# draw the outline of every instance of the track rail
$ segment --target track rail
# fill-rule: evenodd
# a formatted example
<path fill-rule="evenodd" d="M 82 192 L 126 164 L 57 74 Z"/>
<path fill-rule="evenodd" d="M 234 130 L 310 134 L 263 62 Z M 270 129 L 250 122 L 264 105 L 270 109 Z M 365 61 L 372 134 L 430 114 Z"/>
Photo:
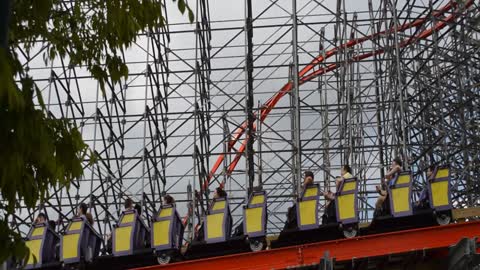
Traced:
<path fill-rule="evenodd" d="M 239 270 L 254 269 L 258 270 L 267 269 L 281 269 L 286 267 L 318 263 L 325 251 L 329 251 L 331 257 L 339 262 L 370 257 L 382 256 L 406 253 L 417 251 L 421 252 L 440 249 L 447 250 L 450 246 L 455 244 L 463 238 L 480 237 L 480 221 L 470 222 L 453 224 L 401 231 L 360 237 L 349 239 L 344 239 L 282 248 L 251 253 L 244 253 L 183 262 L 166 265 L 161 265 L 139 268 L 138 270 L 174 269 L 179 270 L 202 269 L 215 270 L 232 269 Z"/>
<path fill-rule="evenodd" d="M 469 0 L 460 6 L 455 0 L 452 0 L 440 9 L 414 21 L 392 28 L 357 39 L 353 39 L 339 47 L 333 48 L 315 58 L 299 72 L 299 85 L 306 83 L 321 75 L 334 70 L 342 66 L 342 64 L 333 63 L 321 68 L 314 70 L 314 68 L 327 59 L 335 55 L 340 51 L 370 40 L 378 36 L 389 34 L 395 31 L 402 32 L 412 28 L 419 28 L 428 23 L 433 17 L 437 22 L 431 27 L 424 30 L 418 34 L 414 35 L 399 42 L 399 47 L 402 48 L 429 37 L 435 32 L 442 30 L 451 22 L 463 15 L 463 12 L 473 4 L 475 0 Z M 292 82 L 288 82 L 273 96 L 263 104 L 260 113 L 260 121 L 264 122 L 272 109 L 276 106 L 280 99 L 292 90 L 293 86 Z M 246 131 L 247 123 L 245 122 L 234 131 L 234 136 L 229 142 L 226 152 L 230 152 L 240 140 Z M 231 174 L 237 165 L 245 150 L 246 144 L 248 138 L 244 138 L 227 170 L 227 174 Z M 226 153 L 219 155 L 211 170 L 207 179 L 202 188 L 206 189 L 218 169 L 223 164 Z M 356 62 L 377 55 L 383 54 L 385 51 L 383 48 L 378 50 L 356 55 L 350 58 L 348 62 Z M 255 122 L 252 128 L 256 129 Z"/>

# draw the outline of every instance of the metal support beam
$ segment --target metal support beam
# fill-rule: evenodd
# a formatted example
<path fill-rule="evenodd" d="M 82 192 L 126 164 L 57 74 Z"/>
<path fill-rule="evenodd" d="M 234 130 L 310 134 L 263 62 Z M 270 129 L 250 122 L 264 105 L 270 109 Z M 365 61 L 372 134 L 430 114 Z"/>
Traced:
<path fill-rule="evenodd" d="M 254 183 L 255 176 L 254 159 L 254 153 L 253 148 L 255 133 L 254 127 L 255 119 L 253 107 L 254 105 L 253 80 L 253 32 L 252 9 L 252 0 L 246 0 L 245 11 L 245 42 L 246 46 L 245 51 L 246 61 L 245 72 L 245 92 L 246 100 L 245 109 L 247 128 L 246 137 L 247 135 L 247 144 L 245 154 L 246 154 L 247 182 L 247 194 L 251 193 Z"/>
<path fill-rule="evenodd" d="M 471 239 L 467 238 L 463 238 L 454 246 L 450 247 L 449 252 L 449 263 L 448 270 L 476 270 L 480 269 L 480 254 L 477 253 L 477 238 L 473 238 Z"/>
<path fill-rule="evenodd" d="M 320 261 L 319 265 L 318 270 L 333 270 L 334 268 L 334 262 L 335 260 L 330 257 L 330 255 L 329 251 L 325 251 L 324 255 L 320 260 Z"/>
<path fill-rule="evenodd" d="M 299 78 L 298 71 L 299 73 L 298 60 L 298 29 L 297 6 L 297 0 L 292 0 L 292 44 L 293 64 L 292 68 L 293 78 L 293 92 L 292 90 L 293 98 L 293 107 L 292 109 L 294 113 L 293 116 L 293 131 L 294 137 L 292 138 L 293 142 L 293 177 L 295 185 L 294 190 L 294 194 L 299 195 L 301 184 L 301 168 L 302 164 L 301 159 L 301 142 L 300 138 L 301 134 L 300 109 L 300 101 Z"/>

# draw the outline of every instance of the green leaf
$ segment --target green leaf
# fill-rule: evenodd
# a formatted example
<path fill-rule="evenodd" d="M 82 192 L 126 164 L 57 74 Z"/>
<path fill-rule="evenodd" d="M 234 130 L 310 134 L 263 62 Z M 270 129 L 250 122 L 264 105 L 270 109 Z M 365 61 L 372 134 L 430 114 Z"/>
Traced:
<path fill-rule="evenodd" d="M 40 90 L 36 84 L 35 86 L 34 86 L 37 98 L 38 101 L 43 111 L 46 111 L 46 107 L 43 99 L 42 94 Z"/>
<path fill-rule="evenodd" d="M 0 86 L 0 104 L 5 104 L 11 109 L 16 110 L 20 110 L 23 108 L 24 104 L 23 100 L 17 88 L 13 77 L 14 75 L 12 69 L 12 64 L 9 60 L 6 51 L 2 48 L 0 48 L 0 81 L 3 82 Z"/>
<path fill-rule="evenodd" d="M 194 14 L 190 7 L 188 7 L 188 15 L 190 23 L 193 23 L 195 18 L 194 15 Z"/>
<path fill-rule="evenodd" d="M 186 6 L 185 8 L 185 4 L 184 0 L 178 0 L 178 8 L 182 15 L 183 13 L 184 15 L 185 10 Z"/>

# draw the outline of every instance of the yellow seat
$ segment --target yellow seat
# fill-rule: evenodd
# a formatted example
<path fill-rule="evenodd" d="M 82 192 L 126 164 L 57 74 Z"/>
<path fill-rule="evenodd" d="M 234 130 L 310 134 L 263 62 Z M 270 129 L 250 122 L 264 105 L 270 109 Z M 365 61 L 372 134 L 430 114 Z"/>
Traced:
<path fill-rule="evenodd" d="M 78 217 L 80 218 L 74 218 L 67 228 L 67 230 L 63 236 L 61 242 L 61 260 L 66 263 L 72 263 L 79 262 L 81 258 L 82 253 L 81 246 L 82 234 L 84 233 L 84 227 L 86 223 L 85 219 Z"/>
<path fill-rule="evenodd" d="M 172 250 L 172 249 L 180 251 L 182 245 L 183 237 L 184 227 L 174 205 L 163 205 L 158 212 L 151 225 L 152 233 L 151 246 L 157 251 Z"/>
<path fill-rule="evenodd" d="M 356 178 L 352 178 L 348 179 L 345 179 L 340 186 L 335 198 L 336 202 L 337 222 L 345 224 L 354 223 L 358 222 L 357 192 L 358 182 Z"/>
<path fill-rule="evenodd" d="M 145 241 L 147 237 L 148 230 L 142 219 L 139 216 L 136 210 L 127 210 L 122 213 L 119 219 L 119 224 L 115 227 L 113 235 L 113 256 L 119 256 L 130 255 L 134 253 L 134 251 L 145 247 Z"/>
<path fill-rule="evenodd" d="M 305 230 L 314 228 L 318 227 L 319 222 L 318 221 L 318 207 L 319 191 L 320 189 L 318 184 L 313 184 L 306 187 L 299 202 L 297 202 L 297 214 L 298 228 L 301 230 Z"/>
<path fill-rule="evenodd" d="M 59 236 L 51 229 L 49 227 L 47 223 L 33 225 L 27 237 L 28 240 L 24 244 L 29 248 L 30 252 L 29 256 L 26 261 L 25 269 L 41 268 L 44 265 L 52 262 L 57 260 L 56 247 L 60 240 Z"/>
<path fill-rule="evenodd" d="M 244 232 L 246 236 L 251 237 L 258 237 L 265 236 L 266 232 L 266 195 L 264 191 L 254 192 L 250 197 L 247 206 L 244 210 Z"/>
<path fill-rule="evenodd" d="M 398 217 L 412 215 L 411 193 L 412 185 L 412 178 L 410 172 L 403 172 L 396 175 L 391 181 L 392 184 L 388 185 L 390 205 L 390 211 L 393 217 Z"/>
<path fill-rule="evenodd" d="M 209 212 L 206 216 L 205 221 L 206 219 L 204 234 L 204 236 L 206 243 L 211 243 L 222 242 L 226 241 L 230 238 L 231 228 L 231 215 L 228 202 L 226 198 L 221 198 L 217 199 L 214 199 L 210 207 Z"/>
<path fill-rule="evenodd" d="M 171 221 L 169 220 L 160 220 L 162 221 L 158 221 L 154 222 L 152 227 L 153 229 L 153 245 L 154 247 L 158 246 L 169 245 L 170 243 L 170 227 Z"/>
<path fill-rule="evenodd" d="M 100 246 L 102 238 L 88 223 L 84 217 L 77 217 L 72 220 L 61 239 L 60 258 L 63 263 L 70 264 L 79 263 L 81 260 L 90 261 L 98 255 L 100 250 Z"/>
<path fill-rule="evenodd" d="M 432 209 L 439 210 L 447 210 L 451 209 L 450 188 L 450 171 L 448 167 L 437 167 L 434 172 L 434 176 L 433 180 L 429 182 L 429 189 L 430 205 Z"/>
<path fill-rule="evenodd" d="M 67 234 L 62 237 L 62 257 L 63 261 L 73 260 L 78 258 L 79 260 L 80 258 L 80 251 L 77 247 L 79 246 L 80 236 L 80 232 L 77 233 Z"/>

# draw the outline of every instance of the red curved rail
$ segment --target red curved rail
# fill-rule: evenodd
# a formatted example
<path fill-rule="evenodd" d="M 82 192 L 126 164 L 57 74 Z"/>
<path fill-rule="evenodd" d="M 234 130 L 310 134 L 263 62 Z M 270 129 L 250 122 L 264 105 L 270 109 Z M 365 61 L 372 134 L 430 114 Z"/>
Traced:
<path fill-rule="evenodd" d="M 396 29 L 392 28 L 391 29 L 372 34 L 361 38 L 351 40 L 344 44 L 329 50 L 323 55 L 318 56 L 314 59 L 299 72 L 299 86 L 323 74 L 339 68 L 340 65 L 333 63 L 309 73 L 316 66 L 337 53 L 343 49 L 349 48 L 369 40 L 380 35 L 392 33 Z M 419 40 L 424 39 L 432 35 L 433 33 L 442 29 L 449 23 L 461 15 L 462 11 L 468 8 L 473 4 L 474 0 L 470 0 L 465 3 L 463 7 L 459 7 L 458 3 L 453 0 L 438 10 L 432 13 L 431 16 L 439 20 L 434 26 L 421 32 L 421 33 L 404 40 L 399 43 L 399 47 L 404 47 L 413 43 Z M 263 104 L 260 114 L 260 121 L 263 122 L 282 97 L 292 90 L 293 87 L 292 82 L 288 82 L 273 96 Z M 245 121 L 242 125 L 235 130 L 232 140 L 228 143 L 227 152 L 230 152 L 245 132 L 247 124 Z M 397 32 L 403 32 L 408 29 L 415 27 L 420 27 L 430 20 L 430 18 L 424 17 L 397 27 Z M 227 174 L 230 174 L 235 168 L 245 150 L 247 138 L 245 138 L 232 161 L 227 170 Z M 205 189 L 209 184 L 211 179 L 221 165 L 225 157 L 226 153 L 222 153 L 217 159 L 211 170 L 208 178 L 203 187 Z M 384 53 L 384 49 L 378 49 L 378 50 L 354 56 L 348 62 L 353 62 L 360 61 L 367 58 Z M 444 18 L 444 14 L 451 10 L 455 10 L 449 15 Z M 256 129 L 255 123 L 252 128 Z"/>

